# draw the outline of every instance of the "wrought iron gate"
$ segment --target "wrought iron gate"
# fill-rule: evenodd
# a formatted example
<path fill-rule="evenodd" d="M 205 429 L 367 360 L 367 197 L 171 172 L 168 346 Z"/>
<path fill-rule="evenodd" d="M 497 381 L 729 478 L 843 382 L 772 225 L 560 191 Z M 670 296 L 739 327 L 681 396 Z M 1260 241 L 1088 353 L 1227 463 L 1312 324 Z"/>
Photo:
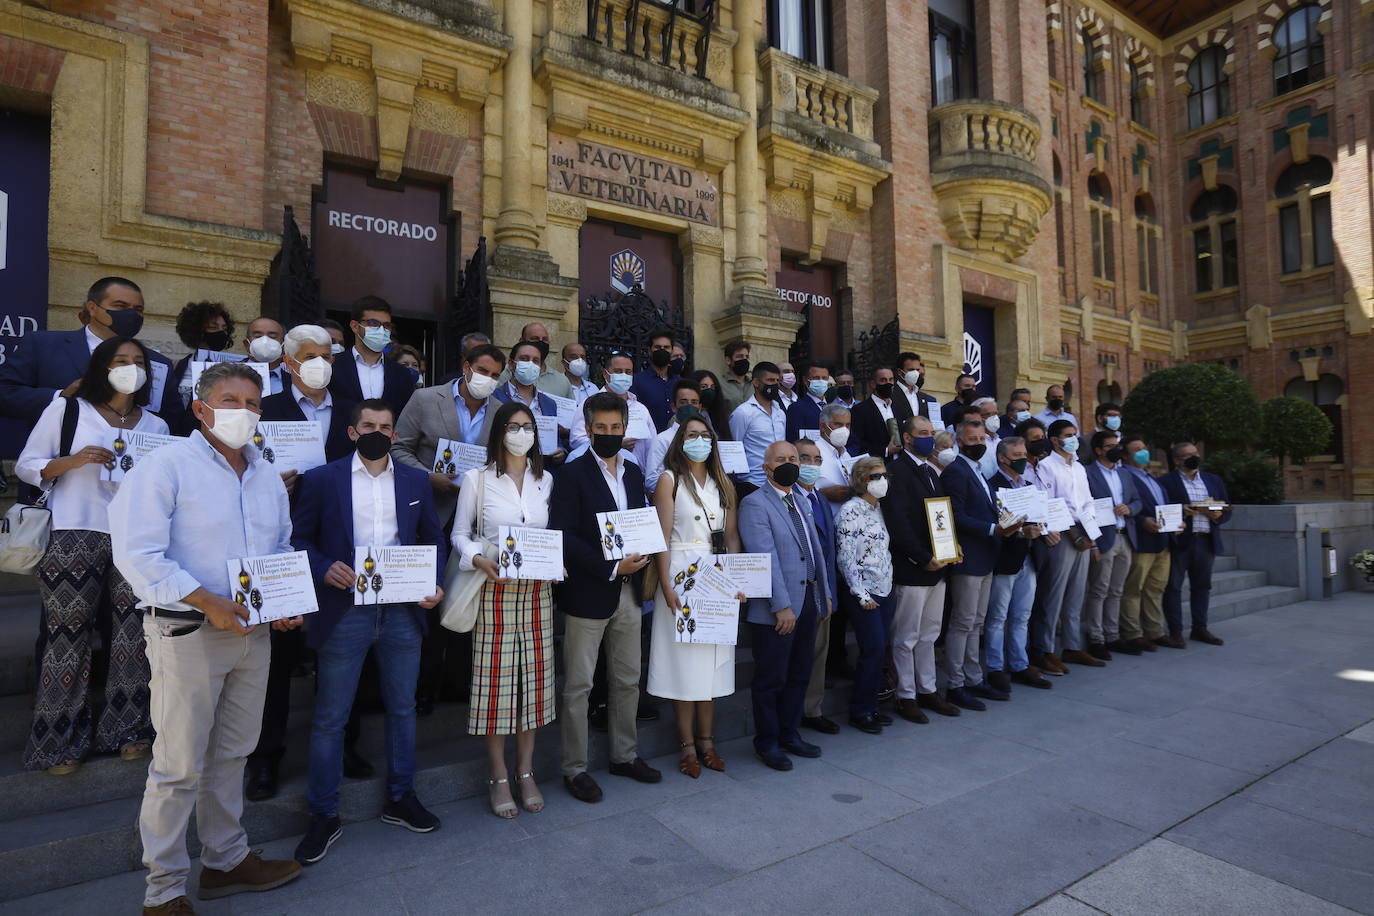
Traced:
<path fill-rule="evenodd" d="M 487 249 L 485 237 L 479 237 L 474 253 L 460 271 L 455 285 L 456 291 L 444 320 L 440 336 L 441 347 L 438 356 L 440 372 L 433 377 L 440 378 L 461 371 L 462 357 L 459 344 L 463 336 L 477 330 L 491 337 L 493 325 L 487 274 Z"/>
<path fill-rule="evenodd" d="M 284 206 L 281 250 L 273 260 L 269 274 L 262 287 L 261 315 L 274 315 L 283 326 L 289 328 L 302 324 L 317 324 L 324 316 L 320 291 L 320 282 L 316 272 L 314 255 L 307 238 L 301 233 L 294 217 L 292 206 Z"/>
<path fill-rule="evenodd" d="M 857 384 L 861 387 L 871 382 L 873 373 L 880 368 L 894 368 L 899 347 L 900 330 L 898 319 L 894 318 L 881 328 L 875 325 L 870 330 L 859 334 L 855 349 L 850 351 L 848 361 L 850 369 L 854 372 Z"/>
<path fill-rule="evenodd" d="M 586 347 L 589 361 L 596 366 L 603 365 L 612 352 L 620 351 L 633 355 L 638 369 L 647 366 L 648 335 L 656 330 L 666 328 L 682 343 L 688 354 L 693 354 L 693 332 L 683 310 L 670 307 L 666 299 L 656 302 L 636 283 L 628 293 L 609 291 L 601 296 L 588 296 L 581 304 L 579 322 L 579 340 Z"/>

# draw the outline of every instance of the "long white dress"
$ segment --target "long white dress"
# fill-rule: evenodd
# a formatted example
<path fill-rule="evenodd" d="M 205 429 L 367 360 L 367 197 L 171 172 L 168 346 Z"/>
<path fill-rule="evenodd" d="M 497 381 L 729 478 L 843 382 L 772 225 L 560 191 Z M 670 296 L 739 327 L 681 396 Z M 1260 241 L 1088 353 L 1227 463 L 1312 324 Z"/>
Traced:
<path fill-rule="evenodd" d="M 666 699 L 689 701 L 703 701 L 732 694 L 734 690 L 735 646 L 681 643 L 675 641 L 673 611 L 666 605 L 661 588 L 657 593 L 653 616 L 648 688 L 649 694 Z M 669 547 L 671 569 L 710 552 L 710 530 L 723 528 L 725 516 L 717 485 L 710 478 L 697 488 L 705 509 L 693 498 L 691 485 L 685 483 L 677 488 L 674 505 L 674 520 Z M 673 472 L 665 470 L 659 481 L 659 487 L 672 487 L 674 480 Z M 715 515 L 714 523 L 708 520 L 707 515 Z"/>

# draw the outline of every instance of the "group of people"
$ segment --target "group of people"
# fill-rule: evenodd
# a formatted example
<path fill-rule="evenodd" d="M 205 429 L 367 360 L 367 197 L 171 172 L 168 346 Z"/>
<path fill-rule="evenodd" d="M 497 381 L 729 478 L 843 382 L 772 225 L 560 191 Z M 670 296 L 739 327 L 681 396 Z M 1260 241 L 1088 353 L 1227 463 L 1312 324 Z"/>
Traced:
<path fill-rule="evenodd" d="M 1221 480 L 1203 471 L 1193 443 L 1174 444 L 1168 473 L 1154 475 L 1149 445 L 1121 430 L 1121 409 L 1100 404 L 1093 433 L 1081 432 L 1057 385 L 1034 416 L 1028 390 L 1015 390 L 1003 410 L 965 374 L 946 405 L 924 392 L 924 363 L 911 352 L 873 373 L 867 394 L 826 364 L 751 363 L 747 342 L 726 345 L 724 373 L 688 369 L 689 353 L 667 331 L 650 334 L 645 360 L 617 351 L 593 368 L 581 343 L 567 343 L 551 367 L 548 329 L 531 323 L 507 350 L 476 333 L 462 340 L 462 371 L 432 387 L 393 357 L 391 306 L 372 296 L 354 303 L 348 330 L 325 323 L 285 328 L 265 316 L 249 324 L 244 359 L 202 360 L 196 376 L 140 343 L 143 297 L 132 281 L 107 277 L 90 288 L 80 331 L 33 334 L 0 373 L 0 409 L 33 425 L 16 468 L 54 513 L 49 547 L 36 572 L 42 606 L 38 698 L 24 764 L 62 776 L 95 752 L 152 758 L 139 821 L 148 876 L 144 913 L 191 913 L 186 829 L 195 810 L 202 848 L 201 899 L 280 886 L 323 857 L 343 833 L 337 808 L 342 778 L 370 776 L 373 767 L 356 752 L 358 687 L 370 680 L 386 713 L 385 821 L 423 834 L 440 826 L 414 793 L 416 717 L 460 670 L 468 706 L 468 731 L 486 742 L 490 811 L 504 819 L 545 806 L 534 764 L 537 731 L 558 718 L 563 786 L 578 801 L 599 802 L 604 790 L 589 772 L 590 721 L 605 721 L 611 774 L 653 784 L 663 776 L 639 755 L 637 729 L 648 696 L 672 701 L 682 775 L 726 769 L 714 737 L 714 700 L 735 692 L 735 645 L 675 640 L 686 586 L 674 573 L 704 557 L 743 552 L 769 555 L 770 594 L 741 600 L 739 644 L 751 650 L 754 753 L 777 771 L 823 751 L 802 732 L 838 733 L 823 707 L 830 658 L 852 679 L 846 719 L 853 728 L 880 735 L 896 715 L 919 724 L 1010 699 L 1014 684 L 1045 689 L 1072 664 L 1099 668 L 1119 654 L 1183 648 L 1182 589 L 1189 579 L 1192 640 L 1221 644 L 1206 626 L 1211 567 L 1229 511 Z M 308 760 L 309 826 L 291 861 L 264 860 L 250 850 L 241 820 L 245 798 L 271 797 L 286 741 L 290 677 L 310 649 L 316 681 Z M 319 610 L 254 627 L 231 578 L 242 558 L 304 551 Z M 438 556 L 433 594 L 418 603 L 355 604 L 355 546 L 431 545 Z M 504 577 L 496 541 L 502 525 L 561 531 L 564 577 L 553 582 Z M 326 463 L 282 474 L 251 444 L 260 419 L 318 423 Z M 668 549 L 607 560 L 597 513 L 653 508 Z M 192 303 L 177 324 L 186 345 L 221 353 L 233 336 L 233 319 L 221 305 Z M 999 490 L 1036 486 L 1066 503 L 1071 524 L 1063 531 L 1000 511 Z M 117 430 L 178 434 L 114 483 L 102 474 Z M 445 585 L 467 575 L 480 581 L 470 636 L 444 631 Z M 926 501 L 949 499 L 959 555 L 937 560 Z M 92 644 L 105 610 L 109 659 L 102 692 L 90 683 Z M 459 473 L 444 456 L 457 443 L 482 449 L 482 463 Z M 1183 531 L 1162 533 L 1153 509 L 1183 503 Z M 728 475 L 720 444 L 740 442 L 748 471 Z M 540 447 L 550 417 L 558 417 L 556 448 Z M 1113 509 L 1105 525 L 1094 501 L 1109 497 Z"/>

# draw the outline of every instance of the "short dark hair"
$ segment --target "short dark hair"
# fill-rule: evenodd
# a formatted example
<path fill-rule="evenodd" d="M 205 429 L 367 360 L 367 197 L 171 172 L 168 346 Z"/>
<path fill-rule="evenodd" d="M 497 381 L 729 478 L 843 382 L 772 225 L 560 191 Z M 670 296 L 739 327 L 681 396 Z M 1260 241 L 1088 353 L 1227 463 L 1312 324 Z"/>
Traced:
<path fill-rule="evenodd" d="M 320 318 L 315 323 L 319 326 L 327 330 L 335 330 L 342 333 L 344 329 L 340 323 L 332 319 L 326 318 Z"/>
<path fill-rule="evenodd" d="M 142 353 L 147 377 L 143 386 L 134 393 L 134 403 L 139 406 L 148 405 L 153 377 L 152 364 L 147 347 L 136 338 L 114 337 L 103 341 L 92 351 L 88 364 L 75 393 L 76 397 L 95 405 L 106 404 L 116 393 L 108 378 L 108 371 L 118 349 L 128 342 L 136 345 Z"/>
<path fill-rule="evenodd" d="M 723 348 L 723 354 L 727 359 L 734 354 L 737 350 L 742 349 L 751 350 L 750 344 L 746 340 L 740 339 L 735 339 L 726 343 Z"/>
<path fill-rule="evenodd" d="M 1066 419 L 1059 419 L 1052 422 L 1048 427 L 1047 434 L 1052 437 L 1060 436 L 1066 428 L 1077 428 L 1073 422 Z"/>
<path fill-rule="evenodd" d="M 506 473 L 505 461 L 507 452 L 504 446 L 504 430 L 514 415 L 522 413 L 528 417 L 531 424 L 536 422 L 533 413 L 529 407 L 517 399 L 513 399 L 501 405 L 494 415 L 487 444 L 487 464 L 495 467 L 498 477 Z M 535 442 L 526 457 L 536 478 L 541 478 L 543 473 L 543 457 L 536 432 Z"/>
<path fill-rule="evenodd" d="M 532 347 L 539 353 L 540 361 L 543 362 L 547 355 L 547 350 L 539 346 L 540 342 L 525 340 L 514 343 L 509 352 L 509 361 L 512 363 L 516 361 L 516 355 L 523 347 Z"/>
<path fill-rule="evenodd" d="M 916 353 L 908 351 L 905 351 L 898 354 L 895 365 L 895 367 L 899 367 L 909 360 L 914 360 L 923 362 L 922 358 Z"/>
<path fill-rule="evenodd" d="M 824 370 L 828 375 L 834 372 L 832 365 L 829 361 L 821 359 L 810 359 L 803 362 L 797 367 L 800 374 L 804 377 L 811 369 L 818 368 Z"/>
<path fill-rule="evenodd" d="M 1017 437 L 1026 438 L 1029 430 L 1037 428 L 1045 432 L 1045 424 L 1037 418 L 1033 417 L 1020 423 L 1015 427 L 1014 432 Z"/>
<path fill-rule="evenodd" d="M 670 401 L 676 400 L 678 391 L 683 390 L 689 390 L 700 393 L 699 382 L 687 377 L 679 377 L 673 386 Z"/>
<path fill-rule="evenodd" d="M 1120 412 L 1122 408 L 1118 404 L 1110 402 L 1105 402 L 1097 406 L 1095 412 L 1095 417 L 1100 417 L 1104 416 L 1110 411 L 1114 411 Z"/>
<path fill-rule="evenodd" d="M 470 363 L 474 362 L 479 358 L 486 356 L 495 359 L 502 368 L 506 365 L 506 355 L 498 348 L 492 344 L 480 344 L 470 348 L 464 356 L 464 361 Z"/>
<path fill-rule="evenodd" d="M 1103 447 L 1103 443 L 1110 438 L 1120 438 L 1117 432 L 1109 430 L 1102 430 L 1094 433 L 1090 441 L 1090 446 L 1093 451 L 1099 448 Z"/>
<path fill-rule="evenodd" d="M 620 397 L 609 392 L 602 391 L 587 397 L 583 404 L 584 423 L 588 429 L 589 438 L 594 413 L 614 412 L 619 414 L 622 422 L 628 424 L 628 403 Z"/>
<path fill-rule="evenodd" d="M 1137 443 L 1149 449 L 1149 445 L 1141 436 L 1132 434 L 1122 436 L 1119 444 L 1125 449 L 1130 450 L 1129 447 L 1132 443 Z"/>
<path fill-rule="evenodd" d="M 358 299 L 351 306 L 351 321 L 361 321 L 364 313 L 368 311 L 380 311 L 393 315 L 393 309 L 387 301 L 375 295 L 369 295 Z"/>
<path fill-rule="evenodd" d="M 386 412 L 391 416 L 393 425 L 397 418 L 395 407 L 388 401 L 380 398 L 368 398 L 359 402 L 354 406 L 350 416 L 350 426 L 356 428 L 364 411 Z"/>
<path fill-rule="evenodd" d="M 98 303 L 102 300 L 109 289 L 114 286 L 125 286 L 141 294 L 141 288 L 131 280 L 116 276 L 108 276 L 95 281 L 88 290 L 85 301 L 93 301 Z"/>
<path fill-rule="evenodd" d="M 769 373 L 775 373 L 780 375 L 781 371 L 778 365 L 772 362 L 764 361 L 754 365 L 752 373 L 754 377 Z"/>
<path fill-rule="evenodd" d="M 646 338 L 646 346 L 651 345 L 653 341 L 662 338 L 668 339 L 670 348 L 674 342 L 673 332 L 669 329 L 661 327 L 650 332 Z"/>
<path fill-rule="evenodd" d="M 175 331 L 181 342 L 189 348 L 200 348 L 205 325 L 216 316 L 223 318 L 228 333 L 231 339 L 235 329 L 235 323 L 226 306 L 221 302 L 202 301 L 187 303 L 178 314 L 175 324 Z"/>
<path fill-rule="evenodd" d="M 977 383 L 977 377 L 967 372 L 961 372 L 956 378 L 955 385 L 955 389 L 958 390 L 959 384 L 963 379 L 967 378 L 974 381 L 975 381 L 975 387 Z"/>
<path fill-rule="evenodd" d="M 972 417 L 978 419 L 981 423 L 981 408 L 973 405 L 960 405 L 955 408 L 953 412 L 953 425 L 957 426 L 963 423 L 967 418 Z"/>

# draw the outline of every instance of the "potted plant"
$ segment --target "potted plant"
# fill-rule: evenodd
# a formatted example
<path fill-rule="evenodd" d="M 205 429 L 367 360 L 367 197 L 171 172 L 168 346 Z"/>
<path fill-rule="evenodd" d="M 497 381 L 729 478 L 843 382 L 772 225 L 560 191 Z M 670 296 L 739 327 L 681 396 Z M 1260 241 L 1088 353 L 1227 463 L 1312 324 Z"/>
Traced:
<path fill-rule="evenodd" d="M 1367 582 L 1374 583 L 1374 550 L 1366 549 L 1359 552 L 1350 558 L 1349 564 L 1363 574 Z"/>

